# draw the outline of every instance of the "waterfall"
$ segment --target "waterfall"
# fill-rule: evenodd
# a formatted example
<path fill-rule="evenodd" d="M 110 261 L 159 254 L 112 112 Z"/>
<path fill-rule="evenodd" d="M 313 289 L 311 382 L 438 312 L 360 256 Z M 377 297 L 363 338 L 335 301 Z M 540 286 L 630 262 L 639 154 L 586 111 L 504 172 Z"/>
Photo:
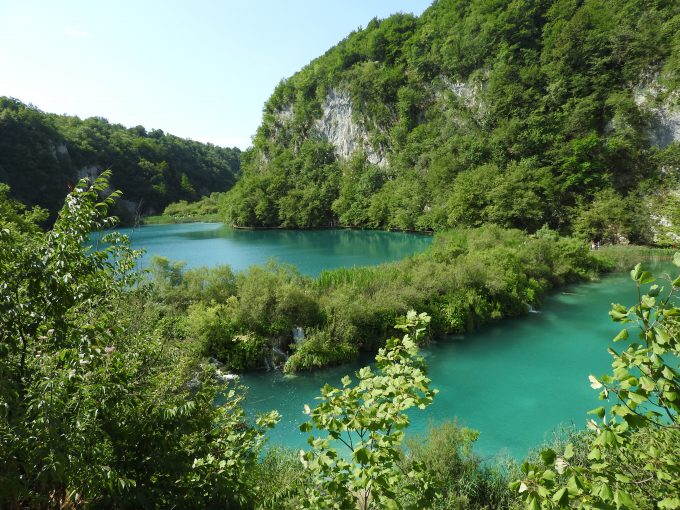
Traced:
<path fill-rule="evenodd" d="M 528 313 L 540 314 L 541 312 L 537 310 L 534 309 L 531 304 L 527 303 L 525 303 Z"/>
<path fill-rule="evenodd" d="M 302 327 L 294 327 L 292 330 L 293 338 L 295 342 L 295 343 L 299 343 L 306 338 L 305 337 L 304 331 Z"/>
<path fill-rule="evenodd" d="M 278 354 L 283 357 L 285 361 L 287 361 L 289 357 L 286 353 L 277 347 L 273 347 L 271 351 L 277 354 Z"/>

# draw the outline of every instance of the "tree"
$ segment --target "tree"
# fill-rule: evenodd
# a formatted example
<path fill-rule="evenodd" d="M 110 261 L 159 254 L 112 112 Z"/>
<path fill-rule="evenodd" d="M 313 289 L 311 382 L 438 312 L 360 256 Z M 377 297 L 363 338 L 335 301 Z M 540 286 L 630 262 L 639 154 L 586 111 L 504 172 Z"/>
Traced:
<path fill-rule="evenodd" d="M 631 329 L 638 329 L 639 342 L 632 342 L 620 354 L 611 348 L 613 374 L 598 377 L 589 376 L 592 388 L 601 390 L 599 398 L 606 400 L 615 395 L 616 400 L 607 411 L 603 406 L 589 412 L 597 417 L 589 421 L 588 453 L 586 462 L 575 461 L 575 446 L 570 443 L 559 453 L 551 449 L 541 452 L 542 465 L 525 462 L 522 467 L 523 477 L 510 486 L 522 495 L 527 508 L 533 510 L 559 508 L 596 509 L 680 509 L 680 454 L 677 446 L 680 441 L 680 374 L 677 364 L 680 357 L 680 311 L 675 294 L 680 288 L 680 275 L 671 281 L 666 292 L 655 282 L 655 278 L 639 264 L 630 272 L 637 288 L 638 302 L 630 308 L 615 303 L 610 312 L 612 319 L 626 327 L 615 337 L 614 342 L 627 340 Z M 674 264 L 680 268 L 680 253 L 675 253 Z"/>
<path fill-rule="evenodd" d="M 114 225 L 105 215 L 118 193 L 99 200 L 109 183 L 103 177 L 91 185 L 82 180 L 70 194 L 51 231 L 22 230 L 9 214 L 0 216 L 0 508 L 128 508 L 206 507 L 252 508 L 258 489 L 251 479 L 264 439 L 264 430 L 276 421 L 276 414 L 264 415 L 255 427 L 247 425 L 241 404 L 242 394 L 238 387 L 217 386 L 214 367 L 198 365 L 185 351 L 167 343 L 158 325 L 144 319 L 147 292 L 135 270 L 137 253 L 131 250 L 126 238 L 114 234 L 104 237 L 109 247 L 98 251 L 87 248 L 89 231 Z M 215 406 L 215 394 L 224 392 L 223 405 Z"/>
<path fill-rule="evenodd" d="M 299 427 L 304 432 L 310 432 L 315 428 L 328 433 L 326 437 L 310 437 L 308 441 L 312 449 L 301 453 L 302 463 L 312 476 L 313 485 L 307 489 L 303 507 L 317 509 L 395 509 L 406 508 L 404 495 L 412 496 L 412 508 L 423 508 L 433 495 L 421 465 L 415 462 L 407 473 L 400 470 L 401 448 L 405 429 L 410 421 L 406 411 L 415 406 L 423 410 L 431 403 L 437 391 L 429 388 L 430 380 L 425 376 L 423 360 L 417 356 L 417 344 L 430 320 L 429 316 L 410 311 L 404 320 L 395 326 L 406 333 L 402 339 L 391 338 L 376 356 L 376 372 L 370 367 L 363 367 L 357 374 L 358 382 L 354 386 L 349 375 L 342 379 L 342 388 L 324 386 L 321 391 L 320 403 L 314 410 L 305 405 L 305 412 L 311 419 Z M 337 446 L 344 447 L 344 452 L 338 451 Z"/>

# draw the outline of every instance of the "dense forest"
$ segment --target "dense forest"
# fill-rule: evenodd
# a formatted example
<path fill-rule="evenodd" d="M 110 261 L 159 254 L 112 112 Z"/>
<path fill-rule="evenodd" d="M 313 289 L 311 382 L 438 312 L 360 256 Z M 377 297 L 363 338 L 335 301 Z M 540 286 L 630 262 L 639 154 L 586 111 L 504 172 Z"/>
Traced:
<path fill-rule="evenodd" d="M 44 113 L 30 105 L 26 105 L 15 99 L 2 97 L 0 101 L 0 182 L 8 184 L 13 197 L 28 206 L 39 206 L 48 210 L 53 220 L 68 191 L 83 177 L 95 177 L 107 168 L 112 170 L 112 186 L 123 191 L 123 199 L 114 211 L 127 222 L 142 214 L 162 211 L 167 204 L 181 200 L 195 200 L 210 193 L 229 189 L 234 183 L 240 171 L 240 149 L 223 148 L 180 138 L 157 130 L 146 131 L 142 126 L 127 128 L 96 117 L 82 120 L 77 117 Z"/>
<path fill-rule="evenodd" d="M 244 156 L 243 178 L 228 195 L 224 209 L 227 220 L 238 226 L 313 227 L 335 225 L 375 228 L 433 230 L 490 223 L 533 232 L 545 225 L 557 231 L 607 241 L 652 242 L 650 218 L 678 217 L 678 167 L 680 163 L 680 109 L 677 105 L 680 70 L 680 5 L 673 1 L 610 0 L 526 0 L 508 3 L 488 0 L 438 0 L 419 17 L 400 13 L 383 20 L 375 19 L 280 84 L 265 105 L 263 119 L 252 148 Z M 664 226 L 656 224 L 657 241 L 664 242 Z"/>

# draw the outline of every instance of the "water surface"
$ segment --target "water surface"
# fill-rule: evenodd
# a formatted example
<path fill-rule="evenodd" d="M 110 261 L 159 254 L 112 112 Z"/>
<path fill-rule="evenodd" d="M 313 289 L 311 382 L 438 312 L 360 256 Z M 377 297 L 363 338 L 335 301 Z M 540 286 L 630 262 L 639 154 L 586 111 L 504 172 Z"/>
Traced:
<path fill-rule="evenodd" d="M 264 264 L 273 259 L 280 263 L 291 264 L 297 267 L 302 274 L 317 276 L 321 270 L 333 268 L 372 265 L 399 260 L 425 250 L 431 242 L 431 236 L 408 233 L 361 230 L 344 230 L 340 229 L 324 230 L 235 230 L 220 223 L 192 223 L 183 224 L 152 225 L 135 228 L 120 228 L 119 232 L 128 235 L 134 248 L 144 248 L 146 252 L 141 261 L 142 265 L 146 265 L 153 255 L 157 255 L 185 261 L 188 267 L 228 264 L 235 270 L 243 270 L 254 264 Z"/>
<path fill-rule="evenodd" d="M 619 326 L 608 318 L 611 302 L 633 303 L 636 293 L 628 275 L 618 274 L 603 278 L 602 282 L 588 283 L 565 287 L 547 297 L 540 311 L 520 318 L 498 321 L 465 336 L 442 339 L 424 350 L 433 386 L 440 390 L 433 405 L 425 411 L 413 412 L 410 433 L 425 431 L 430 423 L 456 418 L 463 424 L 481 431 L 476 450 L 485 457 L 505 452 L 519 460 L 550 435 L 560 424 L 584 427 L 587 411 L 601 405 L 597 391 L 591 389 L 587 378 L 589 374 L 602 375 L 610 370 L 611 358 L 607 351 L 610 341 L 619 332 Z M 339 385 L 340 378 L 355 371 L 371 359 L 314 373 L 287 377 L 279 373 L 254 373 L 245 375 L 241 381 L 250 388 L 246 407 L 252 413 L 276 409 L 284 416 L 271 435 L 271 441 L 296 448 L 306 447 L 306 435 L 299 432 L 297 427 L 305 418 L 301 411 L 305 402 L 313 406 L 322 384 Z"/>

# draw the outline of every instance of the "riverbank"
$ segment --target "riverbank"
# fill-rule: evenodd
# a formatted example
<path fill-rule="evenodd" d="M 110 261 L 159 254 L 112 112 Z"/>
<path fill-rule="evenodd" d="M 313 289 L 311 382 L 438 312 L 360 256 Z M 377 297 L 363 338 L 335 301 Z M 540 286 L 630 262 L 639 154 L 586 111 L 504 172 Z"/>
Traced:
<path fill-rule="evenodd" d="M 154 225 L 173 224 L 196 223 L 218 223 L 223 220 L 218 215 L 214 214 L 210 215 L 202 215 L 188 217 L 174 216 L 164 214 L 162 215 L 157 215 L 142 217 L 138 220 L 140 225 Z"/>
<path fill-rule="evenodd" d="M 438 337 L 420 351 L 428 368 L 428 374 L 439 393 L 426 413 L 414 413 L 408 434 L 425 434 L 430 426 L 457 419 L 459 424 L 482 431 L 474 450 L 485 458 L 506 454 L 518 462 L 562 425 L 584 427 L 588 411 L 598 405 L 598 394 L 588 384 L 588 375 L 607 373 L 611 368 L 611 358 L 606 349 L 621 328 L 608 315 L 612 301 L 628 305 L 635 301 L 636 290 L 627 273 L 604 274 L 599 281 L 574 283 L 555 288 L 545 296 L 541 308 L 520 317 L 488 322 L 474 331 Z M 305 404 L 312 405 L 320 387 L 327 383 L 338 387 L 343 376 L 352 374 L 373 361 L 368 354 L 348 364 L 290 376 L 277 372 L 250 372 L 242 375 L 242 381 L 249 389 L 245 407 L 252 416 L 275 408 L 281 413 L 281 421 L 270 433 L 270 442 L 297 450 L 305 447 L 307 434 L 300 433 L 301 410 Z M 662 272 L 658 266 L 651 271 L 657 275 Z M 662 265 L 665 270 L 673 267 L 670 262 Z"/>

